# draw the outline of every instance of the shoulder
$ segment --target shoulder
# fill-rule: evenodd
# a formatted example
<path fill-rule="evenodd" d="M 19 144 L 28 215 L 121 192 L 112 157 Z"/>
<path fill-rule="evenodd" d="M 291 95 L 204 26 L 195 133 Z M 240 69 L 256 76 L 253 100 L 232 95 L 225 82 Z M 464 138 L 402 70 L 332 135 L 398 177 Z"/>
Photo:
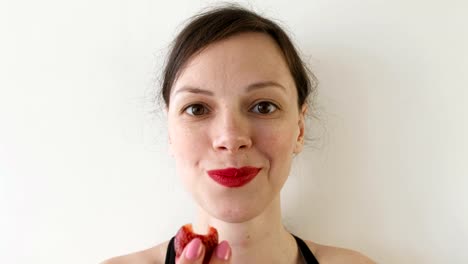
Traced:
<path fill-rule="evenodd" d="M 315 242 L 304 240 L 313 253 L 317 259 L 319 263 L 330 264 L 375 264 L 376 262 L 372 260 L 368 257 L 359 252 L 353 250 L 314 243 Z"/>
<path fill-rule="evenodd" d="M 105 260 L 99 264 L 163 264 L 165 261 L 166 252 L 169 242 L 170 241 L 166 241 L 162 243 L 148 249 L 132 253 L 125 255 L 115 257 Z"/>

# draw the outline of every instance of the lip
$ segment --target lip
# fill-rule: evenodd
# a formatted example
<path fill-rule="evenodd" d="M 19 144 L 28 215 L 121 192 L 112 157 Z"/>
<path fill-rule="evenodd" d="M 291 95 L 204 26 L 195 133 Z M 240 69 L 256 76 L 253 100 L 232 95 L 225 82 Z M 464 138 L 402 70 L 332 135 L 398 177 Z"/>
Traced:
<path fill-rule="evenodd" d="M 223 186 L 232 188 L 236 187 L 240 187 L 245 185 L 255 178 L 261 169 L 256 167 L 246 166 L 247 167 L 235 168 L 227 168 L 223 169 L 211 170 L 207 171 L 208 175 L 215 181 Z"/>

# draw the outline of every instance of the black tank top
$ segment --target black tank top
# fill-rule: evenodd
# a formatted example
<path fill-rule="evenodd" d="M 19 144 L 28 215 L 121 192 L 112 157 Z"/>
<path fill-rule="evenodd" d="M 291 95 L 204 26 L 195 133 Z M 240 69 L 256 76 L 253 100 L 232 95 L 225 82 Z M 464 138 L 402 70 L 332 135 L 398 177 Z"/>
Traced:
<path fill-rule="evenodd" d="M 294 235 L 293 236 L 295 239 L 298 246 L 300 252 L 306 264 L 319 264 L 319 263 L 304 241 L 298 237 Z M 174 248 L 174 241 L 175 237 L 172 237 L 169 243 L 166 254 L 165 264 L 175 264 L 175 258 L 176 256 Z"/>

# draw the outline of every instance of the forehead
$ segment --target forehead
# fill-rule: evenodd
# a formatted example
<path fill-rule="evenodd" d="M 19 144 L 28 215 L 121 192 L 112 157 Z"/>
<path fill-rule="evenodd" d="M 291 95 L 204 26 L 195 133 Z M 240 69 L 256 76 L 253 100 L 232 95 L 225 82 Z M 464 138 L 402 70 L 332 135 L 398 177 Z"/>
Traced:
<path fill-rule="evenodd" d="M 261 33 L 242 33 L 211 44 L 195 55 L 189 60 L 181 71 L 174 85 L 173 93 L 180 87 L 186 85 L 191 85 L 202 86 L 208 88 L 215 88 L 209 86 L 227 86 L 240 85 L 245 86 L 251 83 L 261 81 L 274 81 L 280 83 L 284 86 L 289 86 L 293 87 L 293 81 L 282 52 L 278 45 L 269 35 Z"/>

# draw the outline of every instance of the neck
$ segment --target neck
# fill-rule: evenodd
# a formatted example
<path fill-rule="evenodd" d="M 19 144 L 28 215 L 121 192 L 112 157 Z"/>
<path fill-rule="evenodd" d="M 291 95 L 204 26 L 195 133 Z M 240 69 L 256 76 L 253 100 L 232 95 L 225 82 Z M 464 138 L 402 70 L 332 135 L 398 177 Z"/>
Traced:
<path fill-rule="evenodd" d="M 293 264 L 300 263 L 300 255 L 295 241 L 291 234 L 284 228 L 281 219 L 281 212 L 279 194 L 265 210 L 263 213 L 254 218 L 242 223 L 229 223 L 213 217 L 206 213 L 202 208 L 198 208 L 198 216 L 196 221 L 193 226 L 196 233 L 205 233 L 209 225 L 218 229 L 219 241 L 227 240 L 232 248 L 232 264 L 241 263 L 288 263 Z"/>

